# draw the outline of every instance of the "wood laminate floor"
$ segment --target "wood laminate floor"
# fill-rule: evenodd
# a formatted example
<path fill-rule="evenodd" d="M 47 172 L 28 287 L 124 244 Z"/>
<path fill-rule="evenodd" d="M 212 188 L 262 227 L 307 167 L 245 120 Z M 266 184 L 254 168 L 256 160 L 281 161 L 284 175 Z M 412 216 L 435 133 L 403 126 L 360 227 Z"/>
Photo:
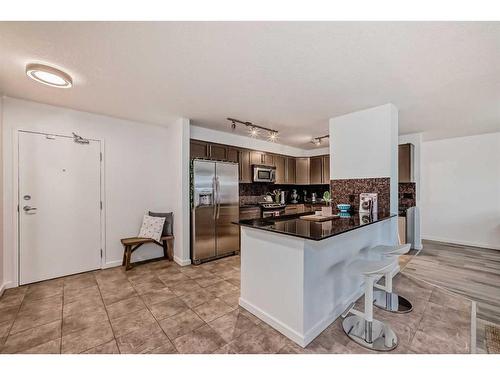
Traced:
<path fill-rule="evenodd" d="M 500 326 L 500 250 L 495 250 L 429 241 L 424 241 L 424 248 L 416 257 L 412 257 L 404 269 L 403 273 L 445 288 L 475 301 L 477 305 L 477 327 L 476 331 L 477 347 L 477 353 L 485 353 L 484 330 L 485 324 L 492 324 Z"/>

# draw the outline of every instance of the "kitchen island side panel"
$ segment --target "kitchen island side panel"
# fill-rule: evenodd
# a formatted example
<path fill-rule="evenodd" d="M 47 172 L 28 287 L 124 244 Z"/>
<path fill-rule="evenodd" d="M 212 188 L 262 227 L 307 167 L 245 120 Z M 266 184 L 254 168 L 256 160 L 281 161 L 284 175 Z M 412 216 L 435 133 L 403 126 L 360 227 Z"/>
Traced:
<path fill-rule="evenodd" d="M 349 264 L 358 259 L 378 259 L 369 253 L 370 248 L 380 244 L 396 244 L 396 237 L 394 233 L 397 227 L 397 217 L 383 221 L 321 241 L 306 241 L 304 252 L 304 341 L 309 342 L 325 329 L 343 313 L 346 308 L 363 294 L 363 279 L 360 275 L 356 275 L 349 272 Z"/>
<path fill-rule="evenodd" d="M 301 341 L 303 329 L 303 308 L 304 240 L 302 239 L 250 228 L 241 227 L 241 284 L 240 305 L 276 329 L 295 341 Z"/>

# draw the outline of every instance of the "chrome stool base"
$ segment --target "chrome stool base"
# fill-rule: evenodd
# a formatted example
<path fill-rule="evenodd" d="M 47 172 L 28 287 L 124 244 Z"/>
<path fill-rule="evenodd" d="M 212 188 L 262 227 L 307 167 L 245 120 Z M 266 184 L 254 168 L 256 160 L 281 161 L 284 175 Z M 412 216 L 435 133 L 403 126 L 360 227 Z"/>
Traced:
<path fill-rule="evenodd" d="M 395 293 L 389 293 L 383 290 L 374 290 L 374 305 L 382 309 L 390 312 L 399 313 L 408 313 L 412 311 L 413 307 L 410 301 L 403 297 Z"/>
<path fill-rule="evenodd" d="M 351 315 L 343 320 L 342 325 L 345 332 L 349 337 L 351 339 L 360 345 L 369 349 L 379 351 L 390 351 L 395 349 L 398 343 L 396 334 L 388 325 L 374 319 L 371 328 L 371 339 L 368 336 L 369 343 L 366 339 L 366 333 L 370 332 L 367 328 L 367 321 L 362 317 L 355 315 Z"/>

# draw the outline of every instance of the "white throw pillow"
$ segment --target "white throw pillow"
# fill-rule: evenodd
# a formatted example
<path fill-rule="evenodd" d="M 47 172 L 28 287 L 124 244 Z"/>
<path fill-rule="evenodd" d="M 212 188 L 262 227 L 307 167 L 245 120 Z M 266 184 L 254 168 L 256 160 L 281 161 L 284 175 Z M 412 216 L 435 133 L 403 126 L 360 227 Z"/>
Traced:
<path fill-rule="evenodd" d="M 143 238 L 150 238 L 156 241 L 160 241 L 163 228 L 166 217 L 155 217 L 144 215 L 142 225 L 138 237 Z"/>

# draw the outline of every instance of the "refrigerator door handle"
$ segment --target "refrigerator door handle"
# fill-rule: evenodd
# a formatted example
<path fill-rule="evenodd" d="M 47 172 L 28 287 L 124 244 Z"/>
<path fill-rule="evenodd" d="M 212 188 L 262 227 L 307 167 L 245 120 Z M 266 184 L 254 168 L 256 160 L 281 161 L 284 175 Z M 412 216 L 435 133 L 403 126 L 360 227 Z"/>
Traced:
<path fill-rule="evenodd" d="M 212 180 L 212 188 L 214 196 L 213 199 L 213 218 L 216 219 L 217 213 L 217 203 L 218 197 L 217 199 L 218 193 L 217 188 L 216 177 L 214 176 Z"/>
<path fill-rule="evenodd" d="M 220 215 L 220 182 L 218 176 L 216 177 L 217 195 L 217 214 L 216 218 L 218 219 Z"/>

